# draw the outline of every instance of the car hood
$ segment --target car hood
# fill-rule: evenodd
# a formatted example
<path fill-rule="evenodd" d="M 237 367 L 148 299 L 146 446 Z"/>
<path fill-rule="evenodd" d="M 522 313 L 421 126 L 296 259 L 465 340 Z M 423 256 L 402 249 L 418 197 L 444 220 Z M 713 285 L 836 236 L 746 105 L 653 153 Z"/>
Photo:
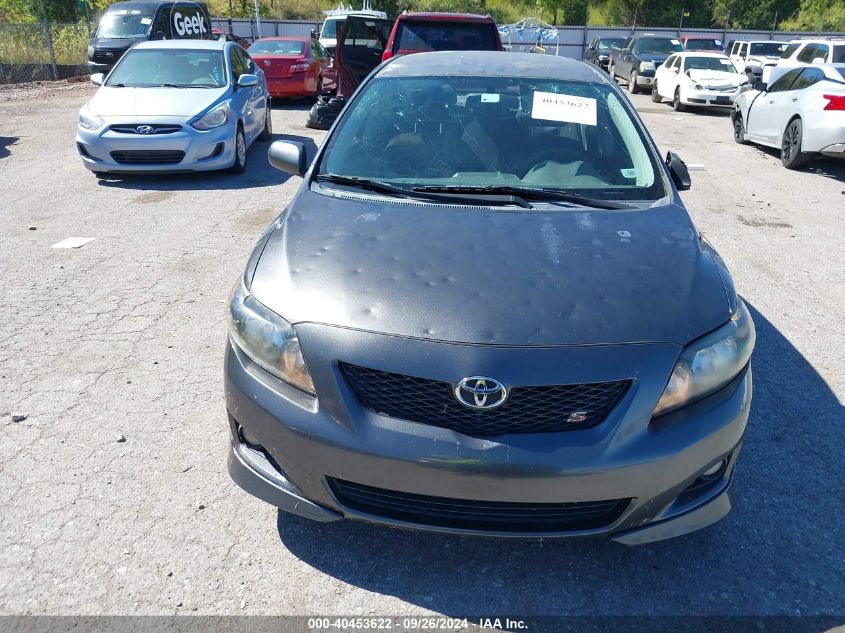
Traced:
<path fill-rule="evenodd" d="M 192 117 L 202 112 L 226 94 L 227 88 L 174 88 L 142 87 L 144 88 L 102 86 L 89 103 L 89 108 L 94 114 L 105 117 L 146 116 L 167 116 Z"/>
<path fill-rule="evenodd" d="M 725 287 L 717 267 L 684 209 L 673 204 L 639 211 L 544 211 L 522 212 L 329 197 L 304 189 L 269 235 L 250 282 L 250 290 L 260 302 L 293 323 L 310 322 L 398 335 L 464 343 L 518 345 L 573 345 L 642 342 L 670 342 L 682 345 L 729 320 L 730 310 Z"/>
<path fill-rule="evenodd" d="M 737 73 L 707 70 L 692 69 L 686 72 L 692 80 L 706 87 L 715 87 L 738 86 L 746 79 L 744 75 Z"/>

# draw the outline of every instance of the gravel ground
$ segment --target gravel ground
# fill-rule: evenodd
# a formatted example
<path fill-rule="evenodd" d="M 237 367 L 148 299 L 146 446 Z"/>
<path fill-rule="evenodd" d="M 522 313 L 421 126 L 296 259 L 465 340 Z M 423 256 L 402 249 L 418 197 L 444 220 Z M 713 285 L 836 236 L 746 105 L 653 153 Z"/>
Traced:
<path fill-rule="evenodd" d="M 726 520 L 695 535 L 635 549 L 604 541 L 506 542 L 412 533 L 347 522 L 324 525 L 285 515 L 234 487 L 225 470 L 227 431 L 222 389 L 223 305 L 258 235 L 287 203 L 299 182 L 268 167 L 263 143 L 250 149 L 248 173 L 98 180 L 81 166 L 73 142 L 77 109 L 93 91 L 86 83 L 21 93 L 0 100 L 0 307 L 0 614 L 401 614 L 426 613 L 495 615 L 578 614 L 845 614 L 845 528 L 842 489 L 845 294 L 842 229 L 845 206 L 845 163 L 821 162 L 801 173 L 784 170 L 774 152 L 734 144 L 726 115 L 677 113 L 642 96 L 633 98 L 663 152 L 674 149 L 693 167 L 693 189 L 683 195 L 699 228 L 721 252 L 751 308 L 758 328 L 753 412 L 737 475 L 738 506 Z M 273 113 L 276 137 L 318 143 L 323 135 L 304 128 L 306 104 L 278 106 Z M 71 236 L 96 238 L 78 250 L 51 249 L 51 245 Z"/>

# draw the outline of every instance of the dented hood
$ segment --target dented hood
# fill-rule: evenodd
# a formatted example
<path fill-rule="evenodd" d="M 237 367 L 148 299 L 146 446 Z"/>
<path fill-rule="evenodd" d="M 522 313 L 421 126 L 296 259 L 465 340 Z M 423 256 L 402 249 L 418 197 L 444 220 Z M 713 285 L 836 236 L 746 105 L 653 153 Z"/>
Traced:
<path fill-rule="evenodd" d="M 670 341 L 682 345 L 720 325 L 729 318 L 728 300 L 719 271 L 702 244 L 685 210 L 675 205 L 635 211 L 533 211 L 450 207 L 336 198 L 303 189 L 267 241 L 250 284 L 257 299 L 293 323 L 312 322 L 398 335 L 467 343 L 521 345 L 572 345 Z"/>
<path fill-rule="evenodd" d="M 745 75 L 734 72 L 727 72 L 710 70 L 692 69 L 686 72 L 692 80 L 706 87 L 716 88 L 723 87 L 736 87 L 746 80 Z"/>

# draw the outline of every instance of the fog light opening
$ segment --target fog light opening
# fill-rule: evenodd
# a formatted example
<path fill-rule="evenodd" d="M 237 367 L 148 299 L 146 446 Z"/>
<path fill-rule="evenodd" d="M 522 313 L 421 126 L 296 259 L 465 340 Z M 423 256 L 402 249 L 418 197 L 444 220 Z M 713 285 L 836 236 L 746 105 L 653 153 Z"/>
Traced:
<path fill-rule="evenodd" d="M 710 477 L 717 474 L 724 468 L 725 464 L 725 460 L 723 459 L 718 462 L 708 469 L 702 473 L 701 477 Z"/>
<path fill-rule="evenodd" d="M 255 436 L 242 425 L 238 425 L 238 435 L 240 440 L 250 448 L 264 452 L 264 448 Z"/>

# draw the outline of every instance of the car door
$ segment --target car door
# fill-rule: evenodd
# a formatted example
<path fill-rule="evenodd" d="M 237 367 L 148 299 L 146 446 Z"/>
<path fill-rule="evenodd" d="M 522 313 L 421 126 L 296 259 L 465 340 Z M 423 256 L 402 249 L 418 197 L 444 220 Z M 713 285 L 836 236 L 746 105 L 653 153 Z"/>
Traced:
<path fill-rule="evenodd" d="M 584 56 L 584 60 L 592 63 L 596 62 L 597 55 L 596 51 L 598 43 L 598 39 L 597 37 L 592 40 L 590 44 L 585 51 Z"/>
<path fill-rule="evenodd" d="M 665 63 L 656 68 L 655 77 L 656 87 L 659 96 L 668 97 L 672 94 L 669 90 L 672 80 L 672 68 L 678 56 L 676 55 L 672 55 L 667 59 Z"/>
<path fill-rule="evenodd" d="M 248 91 L 248 114 L 252 120 L 252 132 L 253 136 L 257 136 L 263 128 L 266 114 L 268 95 L 265 88 L 266 84 L 262 71 L 246 51 L 239 46 L 235 46 L 233 50 L 241 59 L 244 68 L 248 74 L 252 74 L 257 75 L 259 82 Z"/>
<path fill-rule="evenodd" d="M 386 47 L 393 25 L 391 20 L 359 16 L 348 16 L 344 24 L 340 27 L 335 54 L 335 66 L 337 74 L 338 96 L 350 97 L 359 84 L 381 63 L 382 55 Z"/>
<path fill-rule="evenodd" d="M 256 119 L 254 111 L 250 107 L 253 89 L 248 87 L 242 87 L 238 86 L 238 81 L 240 76 L 247 73 L 246 67 L 243 59 L 238 53 L 239 47 L 232 46 L 228 46 L 228 55 L 229 57 L 233 89 L 232 98 L 232 107 L 239 119 L 243 122 L 244 133 L 248 144 L 255 133 Z"/>
<path fill-rule="evenodd" d="M 780 122 L 776 117 L 780 111 L 780 107 L 783 101 L 791 98 L 788 93 L 792 85 L 805 68 L 799 67 L 790 70 L 777 79 L 768 89 L 754 100 L 747 115 L 745 123 L 746 131 L 750 139 L 775 146 L 779 146 L 782 129 Z"/>
<path fill-rule="evenodd" d="M 633 48 L 634 42 L 633 38 L 628 38 L 619 53 L 617 67 L 614 72 L 619 76 L 629 77 L 632 67 Z"/>

